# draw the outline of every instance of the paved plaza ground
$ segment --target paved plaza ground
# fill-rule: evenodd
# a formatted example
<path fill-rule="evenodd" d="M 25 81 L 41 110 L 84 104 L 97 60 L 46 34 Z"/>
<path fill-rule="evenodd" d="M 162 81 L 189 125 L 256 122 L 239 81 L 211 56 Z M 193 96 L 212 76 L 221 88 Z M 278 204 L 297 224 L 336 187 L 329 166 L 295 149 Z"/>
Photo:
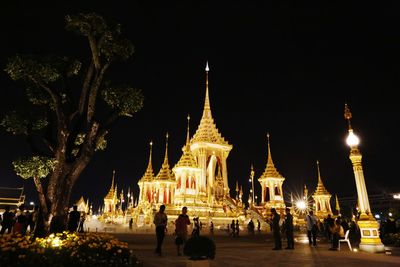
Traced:
<path fill-rule="evenodd" d="M 383 254 L 372 254 L 361 252 L 355 252 L 349 251 L 347 244 L 342 243 L 341 247 L 341 251 L 330 251 L 328 242 L 320 241 L 317 248 L 309 247 L 308 242 L 305 235 L 297 235 L 295 239 L 295 250 L 288 250 L 272 251 L 273 243 L 271 235 L 267 234 L 243 235 L 237 238 L 230 237 L 221 233 L 212 237 L 216 244 L 216 258 L 210 262 L 210 266 L 236 267 L 249 266 L 260 266 L 287 267 L 291 266 L 312 267 L 352 267 L 356 266 L 365 267 L 389 267 L 400 266 L 400 255 L 399 250 L 393 249 L 391 255 Z M 154 255 L 155 241 L 155 235 L 149 234 L 134 234 L 120 233 L 114 235 L 122 241 L 128 242 L 129 246 L 140 260 L 144 262 L 144 267 L 166 267 L 171 266 L 178 267 L 182 267 L 186 266 L 187 257 L 183 256 L 177 256 L 176 249 L 173 236 L 170 234 L 166 236 L 163 247 L 163 256 Z M 283 244 L 285 248 L 286 244 L 284 239 Z"/>

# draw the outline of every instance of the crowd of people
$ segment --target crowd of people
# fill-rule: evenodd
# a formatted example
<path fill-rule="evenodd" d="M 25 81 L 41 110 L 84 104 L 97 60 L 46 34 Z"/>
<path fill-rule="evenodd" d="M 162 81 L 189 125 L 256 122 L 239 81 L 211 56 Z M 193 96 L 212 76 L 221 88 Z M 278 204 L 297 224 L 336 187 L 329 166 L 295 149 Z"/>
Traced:
<path fill-rule="evenodd" d="M 25 235 L 28 231 L 32 232 L 34 230 L 35 224 L 37 220 L 38 214 L 38 206 L 35 206 L 33 211 L 26 210 L 24 205 L 20 205 L 19 208 L 14 211 L 11 211 L 9 206 L 6 206 L 3 214 L 0 218 L 1 226 L 0 235 L 5 233 L 9 234 L 11 233 Z"/>
<path fill-rule="evenodd" d="M 40 213 L 39 206 L 35 206 L 33 210 L 27 210 L 22 203 L 15 211 L 11 211 L 9 206 L 6 206 L 4 211 L 2 215 L 0 215 L 0 221 L 1 227 L 0 234 L 17 234 L 26 235 L 29 231 L 29 233 L 33 233 L 35 229 L 37 224 L 41 220 L 38 220 Z M 84 226 L 86 215 L 84 212 L 79 212 L 76 205 L 74 205 L 72 210 L 67 215 L 65 222 L 61 222 L 67 225 L 62 226 L 60 230 L 67 230 L 71 232 L 84 232 Z M 56 231 L 52 229 L 50 224 L 50 231 Z"/>

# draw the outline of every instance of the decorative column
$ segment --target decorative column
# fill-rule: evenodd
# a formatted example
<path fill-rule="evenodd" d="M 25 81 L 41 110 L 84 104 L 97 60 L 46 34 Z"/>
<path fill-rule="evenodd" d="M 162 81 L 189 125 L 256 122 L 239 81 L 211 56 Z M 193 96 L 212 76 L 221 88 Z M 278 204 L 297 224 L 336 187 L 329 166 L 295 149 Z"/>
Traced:
<path fill-rule="evenodd" d="M 346 140 L 347 143 L 350 147 L 350 155 L 349 157 L 352 163 L 356 183 L 359 206 L 359 210 L 361 213 L 358 222 L 361 234 L 361 238 L 360 249 L 367 252 L 372 252 L 372 253 L 384 251 L 384 246 L 381 241 L 379 235 L 379 225 L 373 216 L 370 207 L 362 166 L 362 156 L 358 148 L 359 142 L 359 138 L 354 133 L 350 122 L 352 115 L 346 103 L 345 108 L 344 116 L 347 121 L 348 119 L 349 134 Z"/>

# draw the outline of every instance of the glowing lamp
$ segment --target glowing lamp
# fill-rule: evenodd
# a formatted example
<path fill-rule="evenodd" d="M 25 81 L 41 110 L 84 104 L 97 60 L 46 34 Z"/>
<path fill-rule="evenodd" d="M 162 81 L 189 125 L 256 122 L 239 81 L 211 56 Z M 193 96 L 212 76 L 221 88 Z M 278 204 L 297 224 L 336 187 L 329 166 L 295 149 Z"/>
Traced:
<path fill-rule="evenodd" d="M 299 201 L 297 201 L 296 206 L 299 210 L 305 210 L 307 207 L 306 202 L 301 200 Z"/>
<path fill-rule="evenodd" d="M 346 140 L 346 142 L 350 147 L 354 147 L 359 145 L 360 141 L 358 137 L 354 134 L 353 130 L 350 129 L 349 132 L 349 134 Z"/>

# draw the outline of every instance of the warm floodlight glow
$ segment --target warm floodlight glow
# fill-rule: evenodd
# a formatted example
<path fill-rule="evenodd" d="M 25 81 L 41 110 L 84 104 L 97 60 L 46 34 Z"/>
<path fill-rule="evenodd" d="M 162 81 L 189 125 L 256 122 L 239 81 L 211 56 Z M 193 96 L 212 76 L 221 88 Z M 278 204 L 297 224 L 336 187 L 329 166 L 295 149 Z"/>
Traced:
<path fill-rule="evenodd" d="M 56 236 L 51 242 L 51 246 L 54 247 L 60 247 L 62 243 L 62 242 L 58 236 Z"/>
<path fill-rule="evenodd" d="M 360 142 L 359 138 L 356 136 L 352 130 L 349 130 L 349 134 L 346 140 L 346 143 L 351 147 L 357 146 Z"/>
<path fill-rule="evenodd" d="M 377 219 L 380 219 L 380 215 L 378 214 L 377 213 L 374 217 Z"/>
<path fill-rule="evenodd" d="M 396 199 L 400 199 L 400 194 L 396 194 L 392 196 L 394 197 L 392 198 Z"/>
<path fill-rule="evenodd" d="M 297 209 L 302 210 L 306 210 L 307 206 L 305 201 L 301 200 L 299 201 L 297 201 L 296 204 Z"/>
<path fill-rule="evenodd" d="M 390 212 L 388 213 L 389 217 L 392 217 L 394 215 Z"/>

